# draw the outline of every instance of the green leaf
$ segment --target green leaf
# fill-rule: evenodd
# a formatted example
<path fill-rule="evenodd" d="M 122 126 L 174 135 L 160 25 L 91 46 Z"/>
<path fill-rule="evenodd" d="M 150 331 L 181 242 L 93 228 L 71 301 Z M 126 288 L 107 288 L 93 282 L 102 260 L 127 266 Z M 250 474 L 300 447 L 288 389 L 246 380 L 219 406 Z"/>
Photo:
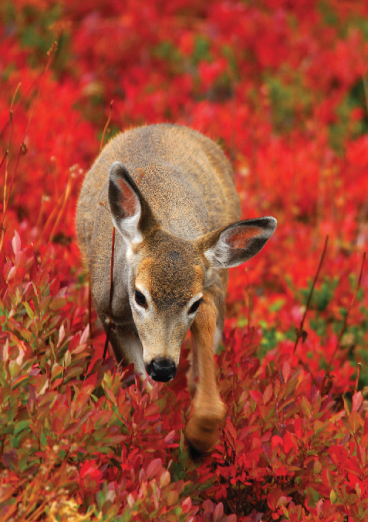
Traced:
<path fill-rule="evenodd" d="M 24 420 L 19 422 L 15 425 L 14 432 L 13 432 L 15 436 L 24 430 L 29 428 L 29 422 L 28 420 Z"/>
<path fill-rule="evenodd" d="M 21 375 L 13 381 L 11 385 L 11 389 L 14 390 L 16 387 L 29 381 L 30 377 L 29 375 Z"/>
<path fill-rule="evenodd" d="M 313 506 L 314 507 L 317 503 L 320 497 L 320 495 L 315 489 L 311 487 L 307 487 L 307 494 L 311 501 L 311 503 Z"/>
<path fill-rule="evenodd" d="M 349 415 L 348 420 L 349 425 L 353 432 L 354 433 L 362 426 L 364 426 L 364 422 L 358 412 L 354 411 Z"/>
<path fill-rule="evenodd" d="M 303 410 L 308 416 L 310 415 L 312 410 L 311 405 L 307 398 L 304 395 L 301 400 L 301 405 Z"/>
<path fill-rule="evenodd" d="M 13 449 L 15 449 L 19 447 L 19 438 L 14 436 L 12 436 L 10 442 L 12 450 Z"/>
<path fill-rule="evenodd" d="M 67 299 L 63 298 L 55 298 L 51 303 L 49 307 L 50 310 L 54 311 L 58 310 L 63 307 L 67 303 Z"/>
<path fill-rule="evenodd" d="M 34 313 L 30 306 L 28 302 L 25 302 L 23 303 L 27 313 L 30 318 L 33 319 L 34 317 Z"/>
<path fill-rule="evenodd" d="M 269 310 L 273 312 L 277 312 L 278 311 L 283 307 L 286 302 L 286 299 L 282 298 L 279 298 L 270 305 Z"/>
<path fill-rule="evenodd" d="M 66 367 L 70 366 L 71 362 L 71 355 L 69 351 L 68 350 L 65 352 L 64 359 L 64 366 Z"/>

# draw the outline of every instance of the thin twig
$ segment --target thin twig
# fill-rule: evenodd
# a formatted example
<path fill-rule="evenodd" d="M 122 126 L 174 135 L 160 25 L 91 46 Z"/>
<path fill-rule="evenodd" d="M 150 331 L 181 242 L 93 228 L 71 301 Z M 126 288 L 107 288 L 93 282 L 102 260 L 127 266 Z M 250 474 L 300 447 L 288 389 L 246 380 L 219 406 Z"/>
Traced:
<path fill-rule="evenodd" d="M 333 377 L 331 374 L 331 366 L 336 353 L 340 346 L 341 339 L 344 333 L 349 315 L 352 307 L 354 303 L 357 293 L 360 287 L 363 270 L 364 265 L 365 261 L 365 253 L 364 251 L 363 258 L 360 273 L 357 286 L 353 296 L 346 314 L 342 329 L 338 338 L 335 349 L 332 356 L 327 368 L 322 384 L 322 388 L 321 395 L 326 395 L 330 390 L 332 386 L 333 382 Z M 357 382 L 356 385 L 357 388 Z"/>
<path fill-rule="evenodd" d="M 58 210 L 62 204 L 63 198 L 65 196 L 61 196 L 56 203 L 53 208 L 47 219 L 39 238 L 35 248 L 37 250 L 42 242 L 47 230 L 48 230 L 50 223 L 53 221 L 56 214 Z"/>
<path fill-rule="evenodd" d="M 66 188 L 64 194 L 62 205 L 60 209 L 49 237 L 48 243 L 52 243 L 53 238 L 62 216 L 67 202 L 71 191 L 72 185 L 73 173 L 69 171 L 69 174 Z"/>
<path fill-rule="evenodd" d="M 88 282 L 88 301 L 89 321 L 89 328 L 90 340 L 90 344 L 92 344 L 93 333 L 92 332 L 92 316 L 91 318 L 92 312 L 92 301 L 91 284 L 90 277 L 89 275 Z"/>
<path fill-rule="evenodd" d="M 7 157 L 9 153 L 9 152 L 10 151 L 6 150 L 2 160 L 0 164 L 0 170 L 3 164 L 4 164 L 5 160 Z"/>
<path fill-rule="evenodd" d="M 245 306 L 246 304 L 248 309 L 247 311 L 248 329 L 252 328 L 251 327 L 251 314 L 253 306 L 253 298 L 249 290 L 249 286 L 248 269 L 245 269 L 244 273 L 246 280 L 246 286 L 244 290 L 243 291 L 243 295 Z"/>
<path fill-rule="evenodd" d="M 111 320 L 112 310 L 113 284 L 113 271 L 114 257 L 115 235 L 115 227 L 113 227 L 112 240 L 111 260 L 110 277 L 110 291 L 109 312 L 108 323 L 105 343 L 103 355 L 103 360 L 105 361 L 112 324 L 112 318 Z M 108 118 L 105 125 L 102 135 L 100 145 L 100 153 L 102 149 L 104 142 L 106 132 L 111 119 L 112 113 L 112 109 L 114 101 L 111 99 Z"/>
<path fill-rule="evenodd" d="M 311 288 L 307 302 L 305 311 L 302 318 L 299 328 L 296 331 L 296 338 L 293 353 L 294 354 L 296 350 L 300 338 L 305 339 L 307 334 L 304 330 L 304 323 L 311 301 L 315 285 L 318 278 L 319 273 L 323 263 L 327 247 L 328 241 L 328 234 L 325 240 L 324 248 L 321 256 L 319 265 Z"/>
<path fill-rule="evenodd" d="M 45 201 L 49 200 L 48 196 L 43 195 L 41 199 L 40 211 L 39 212 L 36 223 L 36 227 L 34 227 L 38 230 L 40 226 L 41 221 L 43 216 Z"/>
<path fill-rule="evenodd" d="M 363 83 L 365 98 L 367 110 L 368 112 L 368 79 L 367 77 L 363 77 Z"/>
<path fill-rule="evenodd" d="M 93 354 L 94 352 L 92 342 L 93 337 L 92 330 L 92 299 L 91 284 L 90 273 L 88 276 L 88 313 L 89 335 L 89 344 L 92 351 Z M 92 354 L 89 358 L 88 356 L 87 364 L 85 369 L 84 376 L 83 380 L 85 381 L 88 375 L 89 367 L 93 356 Z"/>
<path fill-rule="evenodd" d="M 112 240 L 111 258 L 110 279 L 110 292 L 109 311 L 108 324 L 107 328 L 106 339 L 104 348 L 103 359 L 105 361 L 110 334 L 112 326 L 112 318 L 111 320 L 112 313 L 112 309 L 113 287 L 113 277 L 114 257 L 115 235 L 115 227 L 113 227 Z"/>
<path fill-rule="evenodd" d="M 60 221 L 62 216 L 70 194 L 72 189 L 72 181 L 75 177 L 73 167 L 70 168 L 67 184 L 65 191 L 57 201 L 47 219 L 39 238 L 35 248 L 37 250 L 43 241 L 47 231 L 50 227 L 50 224 L 54 221 L 49 237 L 48 242 L 52 241 L 58 225 Z M 56 213 L 58 213 L 55 222 L 54 220 Z"/>
<path fill-rule="evenodd" d="M 36 96 L 27 125 L 19 150 L 17 158 L 15 167 L 13 171 L 12 178 L 10 183 L 9 194 L 11 190 L 21 155 L 25 155 L 27 152 L 27 148 L 24 142 L 30 126 L 35 110 L 36 105 L 41 91 L 42 89 L 46 74 L 48 69 L 51 62 L 52 57 L 53 53 L 57 50 L 57 43 L 55 41 L 47 53 L 48 59 L 41 81 L 41 83 Z"/>
<path fill-rule="evenodd" d="M 10 150 L 11 146 L 13 122 L 13 106 L 16 95 L 20 87 L 21 83 L 18 83 L 13 96 L 10 107 L 9 112 L 9 122 L 10 128 L 9 137 L 8 148 L 4 156 L 3 162 L 6 157 L 5 169 L 5 173 L 3 193 L 3 213 L 1 229 L 0 248 L 0 252 L 2 249 L 5 233 L 5 220 L 8 201 L 7 192 L 8 170 L 9 164 Z M 10 194 L 10 188 L 9 191 Z"/>
<path fill-rule="evenodd" d="M 364 251 L 362 262 L 360 273 L 357 286 L 348 308 L 342 328 L 339 337 L 337 341 L 336 346 L 328 366 L 328 370 L 326 371 L 330 372 L 331 365 L 338 349 L 339 349 L 341 340 L 346 328 L 348 318 L 356 297 L 358 291 L 360 287 L 365 259 L 365 253 Z"/>
<path fill-rule="evenodd" d="M 21 481 L 13 488 L 8 490 L 8 494 L 2 496 L 2 502 L 13 496 L 14 500 L 14 504 L 10 505 L 8 511 L 1 520 L 4 522 L 9 521 L 16 512 L 18 508 L 18 504 L 23 501 L 24 489 L 20 497 L 19 492 L 22 486 L 27 482 L 27 477 Z"/>
<path fill-rule="evenodd" d="M 361 364 L 360 362 L 358 363 L 357 374 L 356 378 L 354 394 L 358 393 L 357 392 L 359 379 L 360 377 Z"/>
<path fill-rule="evenodd" d="M 114 101 L 112 100 L 111 99 L 109 113 L 107 121 L 105 125 L 101 139 L 100 146 L 100 153 L 103 147 L 105 135 L 107 129 L 111 119 L 112 113 L 112 109 Z"/>
<path fill-rule="evenodd" d="M 368 199 L 367 197 L 361 208 L 357 219 L 359 227 L 357 234 L 357 243 L 359 244 L 361 236 L 363 245 L 365 240 L 364 225 L 366 220 L 368 216 Z M 368 114 L 368 77 L 362 77 L 363 83 L 365 99 L 367 114 Z"/>

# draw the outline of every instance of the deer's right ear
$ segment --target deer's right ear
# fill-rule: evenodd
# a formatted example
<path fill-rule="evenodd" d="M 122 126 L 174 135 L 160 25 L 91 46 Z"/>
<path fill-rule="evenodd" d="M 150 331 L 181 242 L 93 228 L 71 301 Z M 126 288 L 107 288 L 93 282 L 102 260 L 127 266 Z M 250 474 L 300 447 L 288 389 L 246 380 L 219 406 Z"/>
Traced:
<path fill-rule="evenodd" d="M 139 190 L 135 183 L 122 163 L 116 161 L 111 166 L 109 174 L 108 199 L 113 223 L 126 241 L 136 244 L 142 242 L 142 236 L 140 228 L 140 222 L 145 203 Z"/>

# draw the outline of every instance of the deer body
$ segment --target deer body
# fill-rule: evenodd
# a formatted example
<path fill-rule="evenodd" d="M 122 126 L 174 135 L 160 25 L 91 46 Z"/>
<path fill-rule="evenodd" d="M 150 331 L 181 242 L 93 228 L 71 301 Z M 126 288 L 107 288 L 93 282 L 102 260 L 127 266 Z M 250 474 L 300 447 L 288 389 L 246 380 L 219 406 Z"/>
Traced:
<path fill-rule="evenodd" d="M 188 379 L 191 391 L 195 393 L 192 416 L 187 427 L 187 437 L 198 451 L 207 451 L 216 443 L 218 429 L 226 414 L 216 385 L 213 352 L 219 343 L 224 323 L 228 267 L 240 264 L 259 251 L 275 229 L 276 219 L 268 217 L 240 222 L 240 204 L 230 164 L 218 146 L 200 133 L 185 127 L 168 124 L 158 124 L 131 130 L 117 136 L 104 148 L 85 178 L 77 208 L 77 232 L 79 244 L 90 275 L 92 293 L 98 314 L 106 330 L 109 316 L 110 288 L 110 269 L 113 225 L 117 228 L 114 251 L 114 286 L 111 318 L 115 326 L 109 336 L 118 362 L 134 363 L 135 371 L 145 377 L 147 372 L 153 380 L 166 381 L 174 378 L 179 361 L 181 343 L 190 328 L 193 339 L 192 368 Z"/>

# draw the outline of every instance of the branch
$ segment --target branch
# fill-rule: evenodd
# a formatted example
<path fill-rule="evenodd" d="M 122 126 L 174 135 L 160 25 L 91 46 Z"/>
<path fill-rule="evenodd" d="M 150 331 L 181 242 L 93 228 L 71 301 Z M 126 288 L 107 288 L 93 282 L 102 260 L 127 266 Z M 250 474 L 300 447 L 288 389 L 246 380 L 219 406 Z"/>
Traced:
<path fill-rule="evenodd" d="M 293 351 L 294 356 L 300 337 L 304 341 L 307 336 L 307 333 L 304 329 L 304 323 L 311 301 L 315 285 L 321 268 L 323 263 L 327 247 L 328 239 L 328 234 L 325 239 L 324 249 L 321 256 L 319 265 L 311 288 L 307 302 L 305 311 L 302 318 L 299 328 L 296 331 L 296 339 Z"/>
<path fill-rule="evenodd" d="M 324 378 L 322 386 L 322 394 L 327 394 L 330 388 L 331 388 L 330 383 L 332 386 L 332 380 L 330 371 L 332 363 L 338 349 L 339 349 L 341 340 L 346 328 L 347 323 L 349 315 L 354 303 L 356 296 L 361 284 L 361 282 L 365 260 L 365 251 L 363 255 L 362 263 L 359 277 L 356 289 L 354 293 L 347 311 L 343 325 L 333 353 L 330 361 L 328 365 L 327 371 Z M 326 384 L 328 380 L 329 384 Z"/>
<path fill-rule="evenodd" d="M 111 119 L 112 113 L 112 109 L 114 101 L 112 100 L 110 103 L 110 107 L 109 112 L 108 119 L 105 125 L 101 139 L 100 146 L 100 153 L 103 147 L 105 135 L 107 129 Z"/>
<path fill-rule="evenodd" d="M 29 129 L 30 124 L 34 115 L 35 109 L 40 93 L 42 89 L 46 73 L 50 65 L 53 53 L 57 50 L 57 42 L 54 42 L 48 52 L 47 51 L 48 60 L 46 64 L 44 72 L 42 77 L 40 86 L 37 93 L 27 125 L 26 129 L 23 136 L 22 142 L 20 146 L 15 166 L 10 184 L 9 193 L 10 193 L 18 166 L 21 155 L 25 155 L 27 152 L 27 148 L 24 142 Z M 9 194 L 8 197 L 9 200 Z"/>
<path fill-rule="evenodd" d="M 110 292 L 109 313 L 107 331 L 105 344 L 104 348 L 103 359 L 105 361 L 110 334 L 113 323 L 111 318 L 112 314 L 112 309 L 113 287 L 113 277 L 114 257 L 115 235 L 115 231 L 117 230 L 113 226 L 112 241 L 111 257 L 110 280 Z"/>
<path fill-rule="evenodd" d="M 341 340 L 346 328 L 348 318 L 356 297 L 358 291 L 360 287 L 365 259 L 365 253 L 364 251 L 362 262 L 360 273 L 357 286 L 353 296 L 346 314 L 342 329 L 339 336 L 334 352 L 332 356 L 328 367 L 330 368 L 335 355 L 340 346 L 340 344 Z"/>
<path fill-rule="evenodd" d="M 10 107 L 9 112 L 10 131 L 9 136 L 8 148 L 5 154 L 1 163 L 1 167 L 6 158 L 5 169 L 5 173 L 3 193 L 3 213 L 1 229 L 0 248 L 0 252 L 2 249 L 5 233 L 5 219 L 8 201 L 9 199 L 7 191 L 8 170 L 9 162 L 9 157 L 11 145 L 12 134 L 13 112 L 13 106 L 15 98 L 21 84 L 22 83 L 18 83 L 13 96 Z M 10 194 L 10 188 L 9 191 Z"/>

